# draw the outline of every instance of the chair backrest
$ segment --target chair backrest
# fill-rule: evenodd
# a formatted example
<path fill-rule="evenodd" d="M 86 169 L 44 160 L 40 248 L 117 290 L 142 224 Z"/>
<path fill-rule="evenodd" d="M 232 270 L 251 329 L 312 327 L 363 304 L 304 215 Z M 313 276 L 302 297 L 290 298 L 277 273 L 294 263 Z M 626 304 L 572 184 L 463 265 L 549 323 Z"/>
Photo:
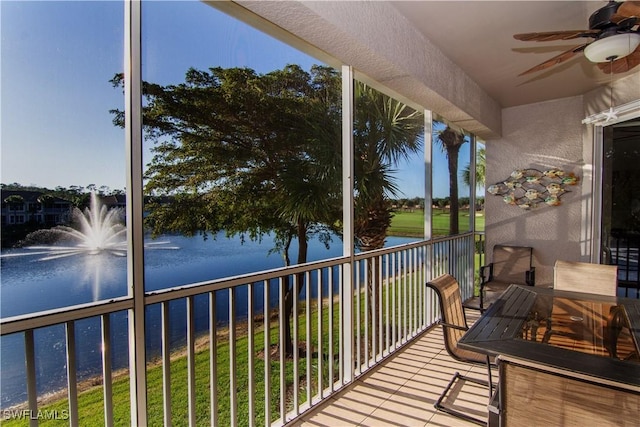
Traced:
<path fill-rule="evenodd" d="M 615 383 L 603 384 L 601 379 L 574 373 L 570 370 L 557 368 L 531 361 L 500 355 L 498 359 L 500 386 L 500 399 L 501 425 L 508 426 L 536 425 L 615 426 L 638 425 L 638 406 L 639 398 L 637 392 L 615 387 Z"/>
<path fill-rule="evenodd" d="M 447 273 L 425 284 L 430 288 L 434 290 L 438 296 L 441 313 L 441 318 L 443 325 L 443 332 L 446 351 L 455 359 L 465 361 L 486 363 L 486 356 L 470 351 L 460 349 L 457 344 L 460 339 L 468 328 L 467 322 L 462 303 L 459 285 L 456 279 Z M 446 325 L 452 325 L 456 327 L 449 327 Z"/>
<path fill-rule="evenodd" d="M 617 288 L 617 266 L 611 265 L 598 264 L 557 260 L 554 269 L 554 288 L 562 290 L 616 296 Z"/>
<path fill-rule="evenodd" d="M 491 280 L 505 282 L 511 284 L 517 284 L 526 285 L 527 272 L 532 268 L 533 247 L 495 245 L 492 252 L 493 275 Z"/>

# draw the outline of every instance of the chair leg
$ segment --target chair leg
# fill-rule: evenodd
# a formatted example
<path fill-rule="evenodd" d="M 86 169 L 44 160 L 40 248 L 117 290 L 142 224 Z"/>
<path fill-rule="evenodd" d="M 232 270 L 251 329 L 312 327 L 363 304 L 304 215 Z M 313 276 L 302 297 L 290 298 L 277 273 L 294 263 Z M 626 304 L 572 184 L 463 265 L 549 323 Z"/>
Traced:
<path fill-rule="evenodd" d="M 489 400 L 491 400 L 493 395 L 494 386 L 493 385 L 491 368 L 490 357 L 488 354 L 486 357 L 486 363 L 488 374 L 488 380 L 489 396 Z"/>
<path fill-rule="evenodd" d="M 461 375 L 459 372 L 455 372 L 453 377 L 443 391 L 434 405 L 436 409 L 454 416 L 461 418 L 479 425 L 486 426 L 487 424 L 487 419 L 480 419 L 472 417 L 472 416 L 457 410 L 447 407 L 442 404 L 442 401 L 446 396 L 456 381 L 459 379 L 488 387 L 491 395 L 491 387 L 489 382 Z"/>

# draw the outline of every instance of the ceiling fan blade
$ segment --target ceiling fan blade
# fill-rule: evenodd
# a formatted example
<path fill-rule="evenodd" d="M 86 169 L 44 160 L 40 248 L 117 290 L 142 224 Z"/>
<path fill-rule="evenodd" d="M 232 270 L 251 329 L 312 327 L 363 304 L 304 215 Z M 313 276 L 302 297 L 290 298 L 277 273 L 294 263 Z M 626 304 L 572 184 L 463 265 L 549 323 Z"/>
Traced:
<path fill-rule="evenodd" d="M 518 75 L 520 76 L 531 73 L 543 70 L 566 61 L 574 57 L 577 53 L 582 51 L 588 44 L 588 43 L 570 49 L 524 72 Z"/>
<path fill-rule="evenodd" d="M 617 23 L 618 17 L 626 18 L 631 17 L 636 17 L 640 18 L 640 1 L 623 1 L 620 5 L 615 13 L 612 18 L 612 21 Z"/>
<path fill-rule="evenodd" d="M 618 15 L 613 15 L 610 21 L 614 22 L 618 26 L 619 30 L 626 31 L 634 27 L 640 18 L 634 16 L 632 17 L 626 17 Z"/>
<path fill-rule="evenodd" d="M 614 62 L 597 63 L 598 67 L 605 73 L 607 74 L 614 73 L 612 74 L 622 73 L 626 72 L 639 65 L 640 65 L 640 46 L 632 53 L 622 58 L 612 61 Z"/>
<path fill-rule="evenodd" d="M 516 34 L 513 37 L 518 40 L 525 41 L 540 41 L 568 40 L 583 37 L 595 37 L 601 30 L 568 30 L 566 31 L 540 32 Z"/>

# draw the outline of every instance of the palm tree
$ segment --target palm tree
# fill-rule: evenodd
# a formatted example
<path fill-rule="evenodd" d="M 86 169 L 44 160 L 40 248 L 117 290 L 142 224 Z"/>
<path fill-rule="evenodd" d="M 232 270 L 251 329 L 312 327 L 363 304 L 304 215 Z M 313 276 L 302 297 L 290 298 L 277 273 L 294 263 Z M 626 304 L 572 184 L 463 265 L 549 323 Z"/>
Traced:
<path fill-rule="evenodd" d="M 398 195 L 398 189 L 393 176 L 393 165 L 419 151 L 422 146 L 423 119 L 421 114 L 402 103 L 358 81 L 355 90 L 356 106 L 354 115 L 355 171 L 354 189 L 355 193 L 355 218 L 354 231 L 357 246 L 364 251 L 383 248 L 386 238 L 386 233 L 391 223 L 392 211 L 389 199 Z"/>
<path fill-rule="evenodd" d="M 466 141 L 464 133 L 460 130 L 455 129 L 448 125 L 445 129 L 438 132 L 436 140 L 440 143 L 447 156 L 449 176 L 450 204 L 450 235 L 459 234 L 459 220 L 458 181 L 457 177 L 459 152 L 461 147 Z"/>
<path fill-rule="evenodd" d="M 407 158 L 421 149 L 424 124 L 420 113 L 362 83 L 358 82 L 355 87 L 356 107 L 354 117 L 354 167 L 355 171 L 354 190 L 355 205 L 354 234 L 357 247 L 364 251 L 382 248 L 385 242 L 387 231 L 391 224 L 392 212 L 390 197 L 396 197 L 398 189 L 393 176 L 394 166 L 400 160 Z M 377 301 L 382 281 L 379 276 L 378 260 L 374 257 L 367 265 L 367 290 L 370 301 Z M 369 304 L 369 320 L 371 324 L 377 320 L 380 312 L 373 312 L 373 304 Z M 373 328 L 369 327 L 369 333 L 372 334 Z M 376 305 L 377 310 L 381 309 Z"/>
<path fill-rule="evenodd" d="M 486 168 L 486 150 L 484 146 L 478 149 L 476 158 L 475 183 L 477 189 L 483 189 L 485 184 Z M 471 166 L 467 165 L 463 172 L 463 180 L 466 185 L 469 186 L 471 185 Z"/>

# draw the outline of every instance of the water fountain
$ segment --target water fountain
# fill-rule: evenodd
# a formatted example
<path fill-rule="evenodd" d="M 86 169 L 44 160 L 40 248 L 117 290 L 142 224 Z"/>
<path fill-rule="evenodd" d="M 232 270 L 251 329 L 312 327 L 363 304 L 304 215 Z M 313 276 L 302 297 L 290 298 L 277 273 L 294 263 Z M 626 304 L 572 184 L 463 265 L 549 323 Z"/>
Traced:
<path fill-rule="evenodd" d="M 44 261 L 76 255 L 94 255 L 106 252 L 116 256 L 125 257 L 127 248 L 126 233 L 126 228 L 124 224 L 124 212 L 122 208 L 108 209 L 106 205 L 102 204 L 95 193 L 91 193 L 90 206 L 83 211 L 78 208 L 74 208 L 72 214 L 73 221 L 77 228 L 61 225 L 48 229 L 39 230 L 28 235 L 25 239 L 24 247 L 28 252 L 6 254 L 0 255 L 0 258 L 35 255 L 45 255 L 38 261 Z M 164 245 L 169 242 L 158 242 L 146 243 L 144 248 L 160 248 L 159 245 Z M 31 245 L 30 242 L 51 242 L 54 243 L 45 245 L 39 244 Z M 179 249 L 176 247 L 169 247 L 165 246 L 161 249 Z M 71 243 L 66 245 L 60 243 Z"/>

